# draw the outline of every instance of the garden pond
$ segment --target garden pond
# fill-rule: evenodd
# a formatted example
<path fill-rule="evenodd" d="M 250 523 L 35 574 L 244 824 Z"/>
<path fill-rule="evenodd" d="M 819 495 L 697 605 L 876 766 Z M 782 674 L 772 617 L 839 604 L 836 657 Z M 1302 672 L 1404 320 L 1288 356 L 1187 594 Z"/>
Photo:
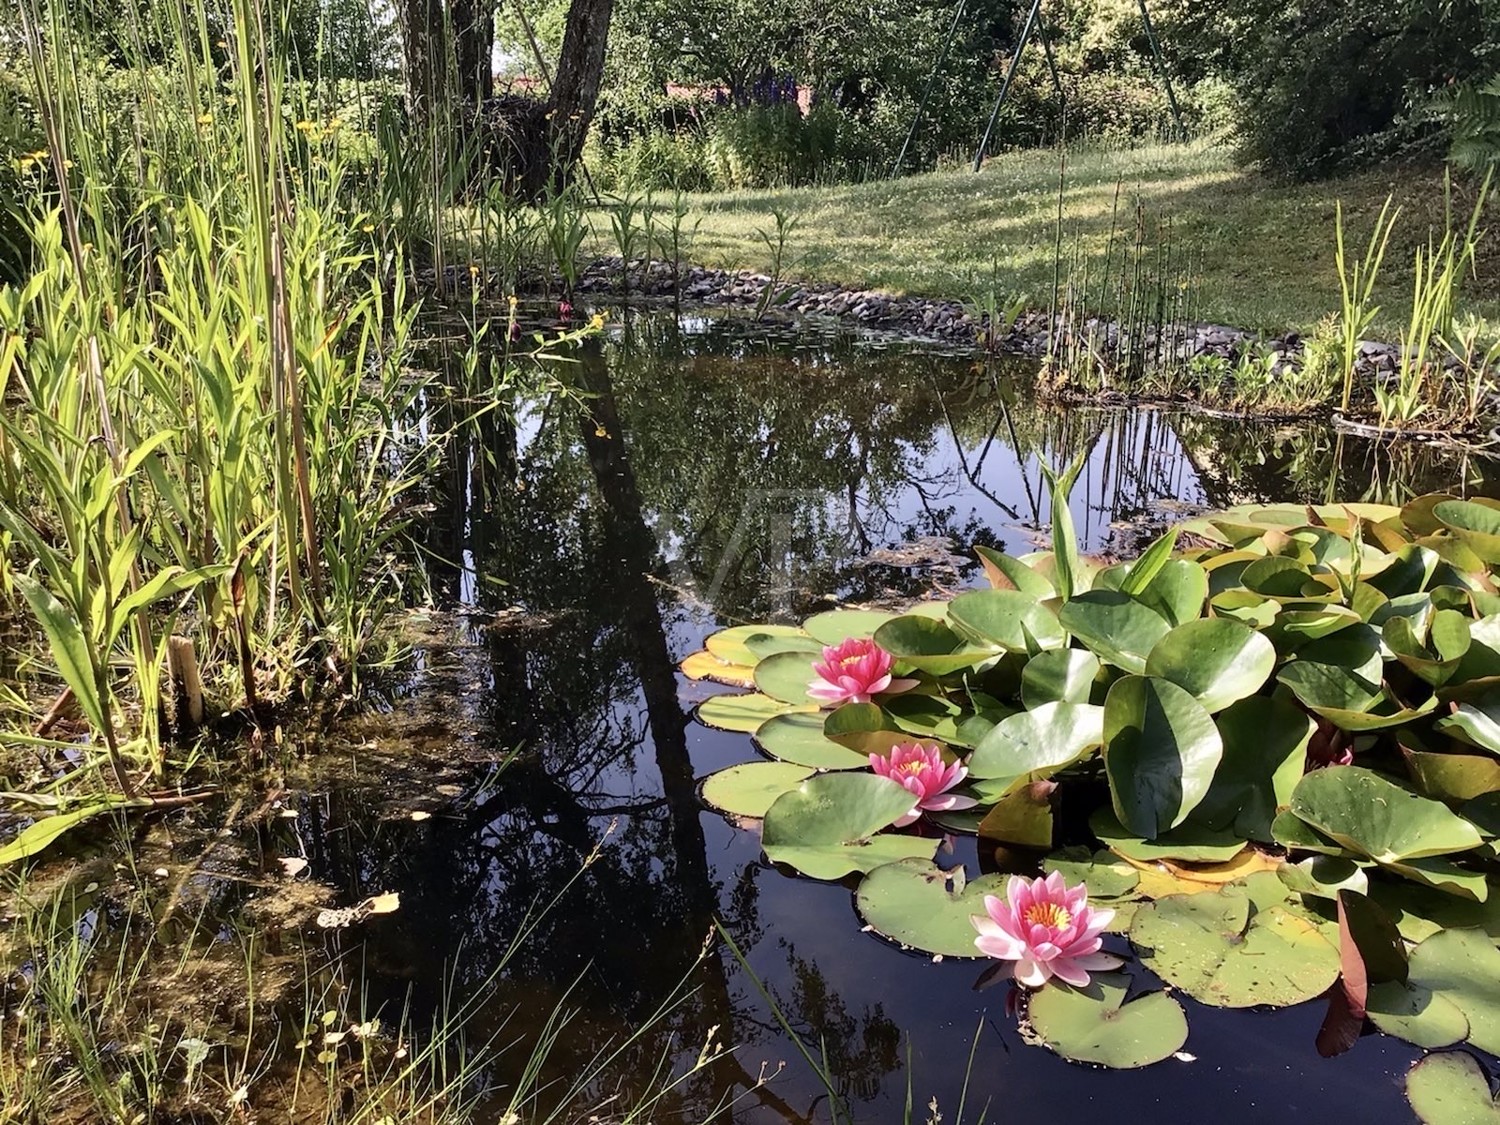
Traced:
<path fill-rule="evenodd" d="M 1420 1048 L 1371 1033 L 1334 1058 L 1317 1044 L 1329 1000 L 1230 1011 L 1172 989 L 1186 1016 L 1187 1040 L 1148 1067 L 1110 1070 L 1063 1059 L 1022 1019 L 1011 983 L 975 990 L 985 962 L 904 947 L 880 935 L 855 908 L 859 875 L 819 881 L 764 856 L 758 823 L 705 804 L 703 778 L 764 757 L 746 734 L 697 721 L 697 706 L 732 689 L 680 670 L 709 636 L 733 625 L 792 623 L 845 604 L 891 610 L 988 587 L 975 547 L 1019 557 L 1046 545 L 1053 521 L 1044 467 L 1082 459 L 1068 507 L 1081 551 L 1105 561 L 1136 558 L 1169 524 L 1238 504 L 1402 503 L 1428 492 L 1500 497 L 1500 464 L 1471 453 L 1405 441 L 1381 445 L 1310 422 L 1293 425 L 1154 409 L 1040 406 L 1026 395 L 1030 371 L 911 341 L 713 314 L 654 311 L 620 316 L 561 373 L 581 393 L 530 397 L 512 423 L 491 412 L 473 421 L 419 501 L 434 602 L 404 624 L 414 654 L 373 705 L 316 734 L 282 790 L 258 809 L 212 805 L 156 821 L 137 838 L 138 860 L 225 927 L 259 930 L 268 955 L 292 963 L 337 952 L 354 963 L 370 1009 L 423 1022 L 473 994 L 465 1035 L 514 1045 L 483 1073 L 500 1088 L 515 1079 L 537 1037 L 553 1038 L 538 1107 L 568 1095 L 606 1121 L 671 1068 L 692 1071 L 657 1107 L 654 1120 L 721 1121 L 830 1121 L 830 1087 L 853 1122 L 1003 1120 L 1022 1110 L 1066 1123 L 1097 1118 L 1258 1123 L 1294 1113 L 1316 1120 L 1413 1121 L 1403 1085 Z M 924 825 L 938 866 L 976 877 L 1028 864 L 1024 854 Z M 319 929 L 313 916 L 395 892 L 398 910 L 322 919 L 353 924 Z M 1132 955 L 1124 968 L 1132 996 L 1162 989 L 1161 979 Z M 633 1034 L 580 1095 L 569 1081 Z M 1088 825 L 1060 815 L 1058 843 L 1091 843 Z M 1107 934 L 1105 949 L 1131 954 L 1122 936 Z M 821 1079 L 801 1051 L 821 1057 Z"/>

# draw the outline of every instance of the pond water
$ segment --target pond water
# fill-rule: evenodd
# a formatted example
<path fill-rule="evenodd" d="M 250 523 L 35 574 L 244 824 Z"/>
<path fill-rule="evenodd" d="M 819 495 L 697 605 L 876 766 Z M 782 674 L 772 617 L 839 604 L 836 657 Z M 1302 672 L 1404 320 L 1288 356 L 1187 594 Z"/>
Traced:
<path fill-rule="evenodd" d="M 481 995 L 468 1035 L 521 1044 L 487 1077 L 504 1085 L 559 1002 L 573 1011 L 546 1064 L 556 1095 L 613 1041 L 640 1032 L 585 1097 L 607 1122 L 667 1064 L 690 1064 L 709 1038 L 737 1048 L 678 1087 L 653 1119 L 697 1121 L 731 1098 L 719 1121 L 828 1121 L 823 1088 L 779 1023 L 782 1018 L 818 1051 L 857 1122 L 929 1119 L 933 1098 L 944 1122 L 1008 1119 L 1018 1112 L 1064 1123 L 1088 1119 L 1261 1122 L 1291 1114 L 1365 1122 L 1410 1121 L 1401 1085 L 1413 1048 L 1372 1036 L 1338 1059 L 1321 1059 L 1314 1046 L 1322 1004 L 1275 1012 L 1224 1012 L 1183 999 L 1191 1030 L 1183 1058 L 1132 1073 L 1084 1069 L 1022 1041 L 1003 986 L 976 993 L 979 961 L 931 962 L 862 931 L 849 888 L 782 873 L 762 859 L 757 835 L 702 807 L 695 786 L 711 770 L 757 757 L 749 738 L 696 724 L 691 708 L 719 688 L 683 678 L 675 665 L 725 624 L 799 617 L 836 602 L 891 603 L 981 583 L 971 547 L 1029 551 L 1048 521 L 1038 465 L 1092 450 L 1072 503 L 1085 549 L 1128 556 L 1163 523 L 1200 509 L 1250 501 L 1398 500 L 1433 489 L 1500 494 L 1500 476 L 1488 461 L 1418 445 L 1376 446 L 1323 429 L 1181 415 L 1160 409 L 1042 408 L 1026 398 L 1027 371 L 891 340 L 654 311 L 616 323 L 565 372 L 587 397 L 537 396 L 512 426 L 489 416 L 472 425 L 424 500 L 437 608 L 412 620 L 426 638 L 413 669 L 378 710 L 350 719 L 315 763 L 296 818 L 279 821 L 258 840 L 266 854 L 301 854 L 344 903 L 399 890 L 402 908 L 356 930 L 372 1000 L 425 1019 L 452 996 Z M 939 863 L 984 869 L 971 837 L 939 853 Z M 717 918 L 733 936 L 755 977 L 721 944 L 702 950 Z M 530 918 L 533 929 L 496 980 L 491 973 Z M 1155 986 L 1149 972 L 1131 966 L 1138 989 Z M 319 763 L 347 763 L 333 779 Z"/>

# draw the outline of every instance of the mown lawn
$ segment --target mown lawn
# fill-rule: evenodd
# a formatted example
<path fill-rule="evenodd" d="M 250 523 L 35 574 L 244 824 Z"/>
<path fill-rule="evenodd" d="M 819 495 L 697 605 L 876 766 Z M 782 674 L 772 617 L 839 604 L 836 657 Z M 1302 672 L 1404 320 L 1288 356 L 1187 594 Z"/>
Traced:
<path fill-rule="evenodd" d="M 1359 255 L 1388 193 L 1403 207 L 1378 290 L 1384 308 L 1376 329 L 1392 339 L 1405 319 L 1414 250 L 1444 218 L 1443 171 L 1439 168 L 1389 167 L 1313 184 L 1284 184 L 1236 166 L 1227 147 L 1197 143 L 1068 153 L 1063 201 L 1063 256 L 1087 258 L 1096 281 L 1105 259 L 1118 185 L 1120 216 L 1133 225 L 1137 200 L 1155 225 L 1169 219 L 1176 254 L 1189 251 L 1201 278 L 1200 318 L 1255 329 L 1307 328 L 1340 305 L 1333 250 L 1335 203 L 1342 200 L 1351 255 Z M 961 168 L 886 182 L 836 187 L 750 191 L 692 196 L 689 223 L 700 223 L 686 256 L 704 265 L 766 270 L 771 257 L 758 232 L 774 230 L 777 208 L 797 219 L 783 272 L 790 276 L 911 294 L 964 298 L 988 287 L 993 265 L 1000 290 L 1028 294 L 1032 306 L 1044 306 L 1052 293 L 1060 159 L 1055 151 L 1029 151 L 995 157 L 978 175 Z M 1487 315 L 1500 314 L 1500 249 L 1490 239 L 1465 306 Z M 1457 221 L 1466 223 L 1476 184 L 1455 186 Z M 608 236 L 594 241 L 598 252 L 608 252 Z M 596 230 L 608 232 L 608 220 L 596 215 Z"/>

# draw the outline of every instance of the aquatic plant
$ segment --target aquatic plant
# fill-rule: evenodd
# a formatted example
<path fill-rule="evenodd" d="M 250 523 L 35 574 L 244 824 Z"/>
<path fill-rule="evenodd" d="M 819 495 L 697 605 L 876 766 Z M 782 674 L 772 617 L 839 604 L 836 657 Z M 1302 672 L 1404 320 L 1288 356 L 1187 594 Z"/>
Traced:
<path fill-rule="evenodd" d="M 1015 876 L 1009 880 L 1005 897 L 986 895 L 983 899 L 985 914 L 970 918 L 979 935 L 974 944 L 983 955 L 1014 963 L 1013 974 L 1016 982 L 1027 988 L 1040 988 L 1053 978 L 1081 988 L 1089 983 L 1090 973 L 1116 969 L 1123 963 L 1120 958 L 1101 952 L 1103 931 L 1113 918 L 1115 911 L 1090 907 L 1086 885 L 1067 888 L 1062 873 L 1054 871 L 1046 876 L 1029 880 Z"/>
<path fill-rule="evenodd" d="M 807 685 L 807 695 L 822 704 L 867 703 L 877 694 L 902 692 L 918 685 L 916 679 L 896 679 L 892 677 L 893 657 L 873 641 L 862 638 L 848 638 L 839 645 L 824 647 L 821 661 L 812 661 L 814 677 Z"/>
<path fill-rule="evenodd" d="M 877 775 L 896 781 L 909 791 L 915 799 L 912 809 L 894 822 L 894 827 L 902 827 L 916 822 L 924 812 L 945 812 L 972 808 L 977 802 L 974 798 L 949 792 L 967 777 L 967 768 L 958 761 L 944 762 L 941 748 L 934 744 L 911 743 L 894 745 L 888 754 L 872 753 L 869 757 L 871 768 Z"/>
<path fill-rule="evenodd" d="M 749 732 L 768 761 L 742 763 L 707 779 L 704 800 L 727 813 L 760 819 L 766 857 L 816 879 L 861 875 L 855 904 L 870 930 L 939 957 L 975 956 L 973 917 L 991 920 L 989 954 L 1021 953 L 1019 917 L 1033 906 L 1073 941 L 1081 899 L 1002 885 L 1003 876 L 937 865 L 942 833 L 976 833 L 1006 871 L 1085 884 L 1116 955 L 1133 948 L 1140 967 L 1203 1003 L 1226 1007 L 1295 1005 L 1335 991 L 1328 1042 L 1348 1019 L 1427 1047 L 1466 1041 L 1489 1051 L 1493 1033 L 1477 1013 L 1495 952 L 1488 907 L 1500 802 L 1500 503 L 1431 494 L 1402 505 L 1249 506 L 1211 514 L 1170 530 L 1133 561 L 1105 564 L 1078 553 L 1066 500 L 1077 466 L 1053 474 L 1053 550 L 1017 557 L 982 548 L 979 558 L 991 588 L 920 603 L 901 613 L 836 608 L 793 627 L 742 625 L 719 632 L 685 672 L 757 690 L 709 699 L 698 711 L 704 723 Z M 1128 977 L 1105 971 L 1082 986 L 1058 973 L 1025 1006 L 1035 1038 L 1067 1057 L 1115 1066 L 1143 1066 L 1178 1051 L 1187 1032 L 1181 1007 L 1161 993 L 1126 1002 Z M 892 675 L 918 680 L 910 690 L 820 711 L 803 677 L 823 651 L 854 640 L 893 657 Z M 968 773 L 950 792 L 971 798 L 973 807 L 930 811 L 916 824 L 909 790 L 863 768 L 915 740 Z M 1356 972 L 1371 927 L 1390 936 L 1409 971 Z M 1421 1007 L 1413 988 L 1443 997 Z M 1034 963 L 1022 983 L 1043 983 Z"/>

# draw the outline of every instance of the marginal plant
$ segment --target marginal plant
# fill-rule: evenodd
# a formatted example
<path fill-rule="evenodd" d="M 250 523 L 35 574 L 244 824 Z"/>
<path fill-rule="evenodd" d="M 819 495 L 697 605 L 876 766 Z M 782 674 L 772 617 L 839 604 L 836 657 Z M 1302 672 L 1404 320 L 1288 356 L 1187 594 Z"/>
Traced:
<path fill-rule="evenodd" d="M 1379 312 L 1379 306 L 1373 303 L 1374 290 L 1394 225 L 1400 213 L 1399 207 L 1392 211 L 1392 197 L 1388 196 L 1373 228 L 1362 259 L 1352 262 L 1346 254 L 1342 202 L 1336 204 L 1335 227 L 1335 261 L 1340 280 L 1341 303 L 1340 328 L 1342 387 L 1340 410 L 1346 413 L 1350 407 L 1360 342 Z"/>

